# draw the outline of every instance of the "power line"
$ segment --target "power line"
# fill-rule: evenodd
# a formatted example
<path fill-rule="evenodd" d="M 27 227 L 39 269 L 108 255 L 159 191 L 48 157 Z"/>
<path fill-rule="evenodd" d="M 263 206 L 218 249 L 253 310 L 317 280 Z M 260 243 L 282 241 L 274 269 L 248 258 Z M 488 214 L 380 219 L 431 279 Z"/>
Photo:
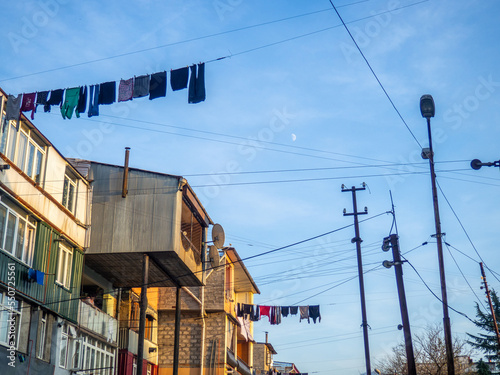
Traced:
<path fill-rule="evenodd" d="M 432 290 L 425 281 L 417 270 L 411 263 L 411 262 L 402 255 L 400 256 L 409 264 L 420 279 L 422 282 L 433 296 L 439 301 L 443 304 L 445 304 L 444 303 L 441 298 L 438 297 Z M 447 307 L 460 315 L 461 315 L 466 318 L 473 323 L 475 322 L 464 313 L 459 311 L 448 305 L 447 306 Z"/>
<path fill-rule="evenodd" d="M 476 298 L 486 311 L 486 306 L 484 305 L 482 301 L 478 296 L 470 284 L 465 276 L 452 253 L 449 248 L 449 247 L 445 241 L 444 242 L 444 243 L 447 247 L 448 252 L 450 255 L 455 264 L 459 271 L 469 288 L 472 292 Z"/>
<path fill-rule="evenodd" d="M 394 109 L 418 145 L 421 149 L 422 146 L 408 125 L 399 111 L 391 98 L 383 85 L 367 59 L 347 26 L 337 9 L 331 0 L 329 0 L 331 5 L 351 38 L 359 52 L 365 61 L 376 80 L 388 99 Z M 413 5 L 422 3 L 428 0 L 425 0 L 418 3 L 412 4 Z"/>
<path fill-rule="evenodd" d="M 486 268 L 491 271 L 490 269 L 479 253 L 472 240 L 457 214 L 450 202 L 444 193 L 438 181 L 436 181 L 439 189 L 455 217 L 470 243 L 481 261 Z M 500 279 L 492 272 L 491 272 L 496 279 L 496 280 L 500 282 Z"/>

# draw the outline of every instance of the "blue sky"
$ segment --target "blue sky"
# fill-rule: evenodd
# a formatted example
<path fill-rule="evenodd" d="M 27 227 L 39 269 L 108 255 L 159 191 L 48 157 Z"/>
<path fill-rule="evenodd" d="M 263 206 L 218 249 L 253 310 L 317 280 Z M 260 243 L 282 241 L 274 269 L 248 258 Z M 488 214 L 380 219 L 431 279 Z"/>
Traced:
<path fill-rule="evenodd" d="M 54 109 L 51 114 L 37 113 L 34 123 L 64 155 L 122 165 L 125 146 L 131 147 L 130 166 L 186 176 L 214 220 L 224 226 L 227 244 L 231 243 L 243 258 L 329 232 L 352 223 L 352 217 L 343 217 L 343 209 L 352 212 L 351 195 L 341 192 L 341 184 L 358 187 L 366 181 L 368 190 L 358 193 L 358 208 L 368 207 L 366 218 L 382 214 L 361 224 L 364 270 L 374 268 L 390 256 L 379 249 L 382 240 L 392 228 L 390 192 L 394 198 L 401 249 L 408 259 L 434 291 L 439 294 L 436 244 L 429 236 L 435 232 L 428 165 L 420 157 L 421 146 L 427 145 L 426 124 L 418 109 L 421 94 L 432 94 L 436 103 L 436 116 L 432 120 L 437 178 L 444 195 L 439 194 L 442 228 L 451 249 L 444 248 L 450 306 L 473 318 L 475 297 L 461 273 L 482 300 L 477 250 L 490 269 L 499 270 L 498 244 L 499 169 L 487 167 L 475 172 L 468 165 L 474 157 L 486 161 L 498 160 L 500 85 L 498 3 L 494 1 L 343 1 L 333 2 L 407 126 L 390 103 L 328 1 L 256 1 L 240 0 L 193 1 L 88 1 L 44 0 L 1 3 L 4 35 L 0 40 L 0 87 L 12 94 L 88 85 L 206 62 L 206 101 L 195 105 L 187 103 L 187 91 L 167 92 L 167 97 L 150 101 L 146 98 L 100 107 L 100 117 L 65 120 Z M 357 273 L 352 226 L 328 236 L 246 262 L 262 292 L 255 302 L 265 304 L 320 304 L 323 321 L 319 324 L 298 323 L 298 317 L 287 318 L 277 327 L 261 321 L 255 327 L 255 339 L 263 342 L 265 330 L 279 354 L 274 359 L 295 362 L 302 372 L 354 374 L 365 372 L 357 278 L 334 287 Z M 365 275 L 366 293 L 372 364 L 379 362 L 402 337 L 394 271 L 379 267 Z M 442 308 L 408 264 L 403 267 L 413 333 L 442 320 Z M 477 331 L 465 317 L 450 311 L 454 337 Z M 499 281 L 487 271 L 489 286 L 499 289 Z"/>

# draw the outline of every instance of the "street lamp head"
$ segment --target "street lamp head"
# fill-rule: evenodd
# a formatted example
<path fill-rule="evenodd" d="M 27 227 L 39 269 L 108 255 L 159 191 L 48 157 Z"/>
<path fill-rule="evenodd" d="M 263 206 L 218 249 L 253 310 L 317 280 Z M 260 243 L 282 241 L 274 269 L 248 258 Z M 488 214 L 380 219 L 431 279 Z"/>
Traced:
<path fill-rule="evenodd" d="M 423 117 L 428 119 L 435 116 L 435 106 L 433 98 L 431 95 L 423 95 L 420 99 L 420 108 L 422 116 Z"/>

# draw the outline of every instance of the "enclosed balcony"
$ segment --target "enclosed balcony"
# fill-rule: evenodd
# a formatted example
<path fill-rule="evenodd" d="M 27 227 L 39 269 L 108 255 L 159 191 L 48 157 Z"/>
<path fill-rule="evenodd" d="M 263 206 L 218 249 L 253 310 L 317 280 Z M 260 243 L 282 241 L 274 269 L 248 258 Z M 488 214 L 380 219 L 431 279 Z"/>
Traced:
<path fill-rule="evenodd" d="M 104 277 L 111 281 L 115 287 L 134 287 L 142 285 L 142 262 L 144 253 L 149 256 L 149 284 L 156 287 L 167 286 L 201 286 L 201 262 L 202 240 L 211 221 L 187 182 L 182 177 L 129 168 L 126 192 L 123 187 L 124 167 L 89 162 L 88 180 L 93 181 L 92 224 L 90 247 L 86 252 L 86 264 Z"/>
<path fill-rule="evenodd" d="M 84 301 L 80 301 L 79 306 L 79 325 L 91 332 L 99 335 L 106 339 L 106 341 L 112 344 L 117 344 L 118 322 L 116 319 L 102 311 L 96 307 Z"/>

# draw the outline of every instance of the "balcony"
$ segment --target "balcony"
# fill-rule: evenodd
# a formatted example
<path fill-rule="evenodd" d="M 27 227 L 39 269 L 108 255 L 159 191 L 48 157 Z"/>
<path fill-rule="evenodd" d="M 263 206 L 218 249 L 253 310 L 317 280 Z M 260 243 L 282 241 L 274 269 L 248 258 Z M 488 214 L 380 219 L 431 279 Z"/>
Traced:
<path fill-rule="evenodd" d="M 97 308 L 85 302 L 80 301 L 79 306 L 79 322 L 80 326 L 103 337 L 109 342 L 113 344 L 117 343 L 118 322 L 116 319 Z"/>
<path fill-rule="evenodd" d="M 120 328 L 119 333 L 119 337 L 118 348 L 121 350 L 126 350 L 137 356 L 138 351 L 138 333 L 128 328 Z M 144 339 L 144 345 L 143 358 L 147 358 L 148 361 L 154 364 L 158 364 L 158 359 L 156 354 L 158 354 L 158 345 L 155 344 L 147 339 Z"/>

